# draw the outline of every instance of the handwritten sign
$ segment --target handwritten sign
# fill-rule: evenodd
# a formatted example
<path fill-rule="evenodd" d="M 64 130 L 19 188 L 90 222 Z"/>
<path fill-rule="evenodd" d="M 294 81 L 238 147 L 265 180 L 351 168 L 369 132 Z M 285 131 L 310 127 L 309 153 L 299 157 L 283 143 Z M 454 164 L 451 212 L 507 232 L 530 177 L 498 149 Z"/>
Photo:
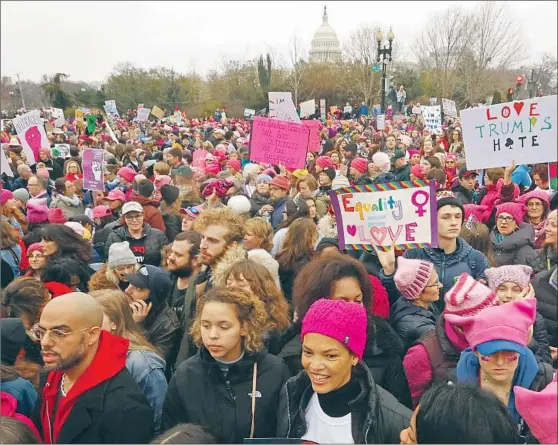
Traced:
<path fill-rule="evenodd" d="M 412 109 L 412 114 L 419 115 L 423 114 L 422 113 L 422 109 L 420 105 L 414 105 Z"/>
<path fill-rule="evenodd" d="M 376 116 L 376 128 L 377 130 L 381 130 L 385 129 L 385 115 L 381 114 Z"/>
<path fill-rule="evenodd" d="M 138 108 L 137 113 L 137 120 L 141 122 L 143 122 L 147 121 L 150 113 L 151 113 L 151 109 L 142 107 L 143 108 Z"/>
<path fill-rule="evenodd" d="M 394 245 L 398 248 L 437 247 L 437 229 L 435 188 L 434 181 L 395 182 L 383 184 L 358 186 L 330 191 L 331 203 L 335 212 L 338 231 L 339 247 L 351 250 L 360 250 L 373 251 L 373 245 L 385 247 Z"/>
<path fill-rule="evenodd" d="M 300 118 L 297 114 L 292 98 L 292 94 L 289 92 L 268 92 L 269 108 L 269 117 L 291 122 L 300 122 Z"/>
<path fill-rule="evenodd" d="M 510 166 L 512 159 L 518 164 L 531 164 L 557 161 L 558 156 L 556 150 L 557 138 L 556 129 L 558 109 L 557 95 L 553 95 L 520 101 L 493 105 L 488 107 L 472 108 L 461 111 L 461 117 L 466 158 L 467 169 L 476 169 Z"/>
<path fill-rule="evenodd" d="M 310 130 L 308 146 L 308 152 L 319 152 L 321 148 L 321 144 L 320 131 L 319 129 L 320 125 L 319 121 L 315 120 L 304 120 L 300 122 L 309 128 Z"/>
<path fill-rule="evenodd" d="M 244 117 L 249 119 L 250 118 L 256 114 L 256 111 L 254 109 L 250 109 L 246 108 L 245 107 L 243 115 Z"/>
<path fill-rule="evenodd" d="M 158 106 L 154 106 L 151 111 L 151 115 L 152 114 L 158 119 L 162 119 L 164 116 L 164 111 L 160 108 Z"/>
<path fill-rule="evenodd" d="M 287 168 L 301 169 L 305 167 L 309 138 L 310 128 L 306 125 L 260 117 L 254 117 L 252 130 L 249 147 L 250 149 L 250 160 L 267 164 L 277 165 L 281 163 Z"/>
<path fill-rule="evenodd" d="M 1 174 L 5 174 L 9 177 L 14 177 L 14 174 L 11 168 L 5 152 L 3 149 L 0 149 L 1 156 L 0 159 L 0 172 Z"/>
<path fill-rule="evenodd" d="M 103 173 L 104 167 L 103 165 L 104 161 L 104 149 L 99 149 L 87 148 L 83 150 L 82 156 L 83 178 L 83 188 L 87 190 L 100 191 L 104 191 L 104 177 Z"/>
<path fill-rule="evenodd" d="M 54 119 L 55 119 L 54 126 L 58 128 L 62 127 L 65 123 L 64 112 L 62 109 L 56 108 L 52 108 L 52 112 L 51 114 Z"/>
<path fill-rule="evenodd" d="M 208 151 L 202 149 L 198 149 L 193 152 L 193 157 L 192 166 L 197 168 L 204 169 L 205 165 L 205 159 L 208 153 Z"/>
<path fill-rule="evenodd" d="M 452 117 L 457 117 L 457 111 L 455 101 L 443 98 L 442 101 L 442 108 L 445 115 Z"/>
<path fill-rule="evenodd" d="M 39 160 L 39 150 L 44 147 L 50 147 L 50 145 L 40 114 L 39 110 L 33 110 L 13 119 L 13 124 L 22 145 L 24 154 L 31 165 L 35 163 Z"/>
<path fill-rule="evenodd" d="M 311 99 L 311 100 L 304 102 L 303 101 L 300 105 L 300 116 L 303 117 L 307 117 L 313 115 L 315 112 L 316 104 L 315 99 Z"/>
<path fill-rule="evenodd" d="M 422 114 L 424 119 L 425 127 L 431 132 L 437 133 L 441 132 L 442 123 L 440 105 L 434 106 L 422 106 Z"/>

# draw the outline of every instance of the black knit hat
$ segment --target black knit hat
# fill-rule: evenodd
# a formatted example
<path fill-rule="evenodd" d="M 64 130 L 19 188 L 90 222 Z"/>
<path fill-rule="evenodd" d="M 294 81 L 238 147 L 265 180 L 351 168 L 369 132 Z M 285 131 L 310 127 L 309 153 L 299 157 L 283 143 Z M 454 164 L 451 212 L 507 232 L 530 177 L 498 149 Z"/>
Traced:
<path fill-rule="evenodd" d="M 351 151 L 351 152 L 356 154 L 358 150 L 358 148 L 357 144 L 353 142 L 354 143 L 349 143 L 349 144 L 345 146 L 344 150 L 347 151 Z"/>
<path fill-rule="evenodd" d="M 464 222 L 465 218 L 465 212 L 463 204 L 455 197 L 450 196 L 446 196 L 437 200 L 437 210 L 439 210 L 443 207 L 448 205 L 451 206 L 459 207 L 461 209 L 462 213 L 462 222 Z"/>
<path fill-rule="evenodd" d="M 161 187 L 160 192 L 163 200 L 169 205 L 173 204 L 178 198 L 179 196 L 180 191 L 178 187 L 168 184 L 166 184 Z"/>
<path fill-rule="evenodd" d="M 338 239 L 334 238 L 331 238 L 325 237 L 321 239 L 316 248 L 316 251 L 320 252 L 326 248 L 330 247 L 334 247 L 338 250 L 339 250 L 339 246 Z"/>
<path fill-rule="evenodd" d="M 11 366 L 14 365 L 17 357 L 24 344 L 26 337 L 26 332 L 22 320 L 18 318 L 2 318 L 0 321 L 1 353 L 1 363 Z"/>
<path fill-rule="evenodd" d="M 322 170 L 330 179 L 332 182 L 334 178 L 335 180 L 336 174 L 336 173 L 335 169 L 331 168 L 326 168 Z"/>

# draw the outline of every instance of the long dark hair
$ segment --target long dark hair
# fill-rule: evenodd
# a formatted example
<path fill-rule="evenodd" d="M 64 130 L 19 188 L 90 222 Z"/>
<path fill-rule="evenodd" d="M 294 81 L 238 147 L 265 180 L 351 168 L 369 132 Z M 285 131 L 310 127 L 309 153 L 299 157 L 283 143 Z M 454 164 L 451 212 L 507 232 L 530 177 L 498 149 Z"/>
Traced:
<path fill-rule="evenodd" d="M 54 241 L 58 246 L 58 251 L 53 257 L 72 256 L 87 264 L 91 261 L 92 248 L 88 241 L 85 240 L 74 232 L 71 228 L 64 225 L 56 224 L 48 224 L 41 229 L 41 238 L 47 241 Z"/>

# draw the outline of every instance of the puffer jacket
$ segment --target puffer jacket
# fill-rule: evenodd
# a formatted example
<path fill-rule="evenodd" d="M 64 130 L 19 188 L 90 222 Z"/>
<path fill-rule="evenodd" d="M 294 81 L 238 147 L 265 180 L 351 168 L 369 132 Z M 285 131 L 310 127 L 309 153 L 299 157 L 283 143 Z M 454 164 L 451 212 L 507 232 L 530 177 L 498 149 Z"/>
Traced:
<path fill-rule="evenodd" d="M 282 361 L 264 351 L 254 354 L 246 352 L 240 361 L 231 365 L 225 376 L 218 363 L 211 356 L 203 346 L 199 353 L 179 365 L 170 382 L 164 401 L 162 426 L 164 431 L 180 423 L 193 423 L 207 426 L 228 443 L 243 443 L 244 438 L 249 438 L 252 419 L 252 395 L 254 365 L 257 361 L 257 372 L 255 402 L 255 422 L 254 437 L 274 437 L 276 428 L 276 415 L 280 392 L 289 377 L 288 369 Z"/>
<path fill-rule="evenodd" d="M 552 360 L 549 345 L 549 339 L 544 318 L 537 310 L 535 321 L 533 325 L 533 337 L 528 346 L 531 350 L 539 362 L 546 362 L 552 364 Z"/>
<path fill-rule="evenodd" d="M 166 232 L 166 227 L 163 218 L 163 216 L 159 210 L 157 204 L 149 198 L 147 198 L 133 191 L 128 201 L 133 201 L 137 202 L 142 205 L 144 213 L 144 222 L 154 228 Z"/>
<path fill-rule="evenodd" d="M 550 345 L 554 347 L 558 347 L 558 304 L 557 291 L 556 287 L 551 284 L 551 280 L 552 274 L 556 272 L 558 266 L 554 266 L 551 270 L 544 271 L 538 274 L 531 282 L 535 291 L 537 302 L 537 309 L 544 319 L 545 323 Z"/>
<path fill-rule="evenodd" d="M 364 354 L 363 360 L 371 372 L 375 382 L 394 396 L 404 405 L 410 407 L 411 403 L 410 393 L 402 362 L 405 351 L 403 343 L 399 337 L 387 322 L 380 317 L 369 315 L 367 327 L 368 331 L 367 338 L 373 338 L 375 341 L 367 341 Z M 297 321 L 282 335 L 275 345 L 277 356 L 287 364 L 292 375 L 296 375 L 304 369 L 301 362 L 302 350 L 302 344 L 300 339 L 301 321 Z"/>
<path fill-rule="evenodd" d="M 163 220 L 166 227 L 166 235 L 169 243 L 173 243 L 177 235 L 181 232 L 182 228 L 182 218 L 178 215 L 167 214 L 163 214 Z"/>
<path fill-rule="evenodd" d="M 532 225 L 525 223 L 521 223 L 518 229 L 514 232 L 506 236 L 500 241 L 497 240 L 497 229 L 495 228 L 490 234 L 490 238 L 492 243 L 494 254 L 495 267 L 499 267 L 505 265 L 523 265 L 527 264 L 527 260 L 535 255 L 535 250 L 534 229 Z"/>
<path fill-rule="evenodd" d="M 444 309 L 444 295 L 454 284 L 456 279 L 463 273 L 467 273 L 476 280 L 483 280 L 487 281 L 485 271 L 489 266 L 488 260 L 484 254 L 477 250 L 472 248 L 466 241 L 461 238 L 457 238 L 457 249 L 452 253 L 446 254 L 443 249 L 437 248 L 409 249 L 405 252 L 403 256 L 410 259 L 417 259 L 430 262 L 434 265 L 443 286 L 440 292 L 440 299 L 432 305 L 440 312 Z M 381 271 L 380 276 L 384 273 Z"/>
<path fill-rule="evenodd" d="M 53 208 L 60 208 L 65 218 L 68 220 L 72 217 L 82 215 L 85 213 L 85 207 L 82 201 L 78 198 L 76 201 L 77 205 L 73 205 L 63 196 L 55 196 L 48 207 Z"/>
<path fill-rule="evenodd" d="M 394 174 L 390 172 L 382 172 L 374 178 L 371 182 L 373 184 L 383 184 L 397 181 L 397 180 Z"/>
<path fill-rule="evenodd" d="M 159 230 L 152 228 L 147 224 L 144 224 L 143 231 L 143 236 L 145 239 L 145 252 L 143 264 L 148 264 L 158 266 L 161 264 L 161 250 L 168 242 L 165 233 Z M 133 240 L 128 231 L 127 226 L 119 224 L 115 228 L 108 236 L 104 249 L 105 258 L 108 258 L 109 248 L 113 243 L 127 241 L 132 245 L 133 244 Z"/>
<path fill-rule="evenodd" d="M 552 245 L 548 245 L 536 251 L 533 255 L 526 259 L 526 264 L 532 268 L 535 275 L 543 271 L 549 270 L 556 266 L 558 262 L 558 257 L 556 249 Z"/>
<path fill-rule="evenodd" d="M 361 360 L 353 369 L 353 378 L 357 379 L 361 387 L 361 392 L 354 401 L 350 402 L 353 440 L 355 444 L 399 443 L 399 435 L 402 430 L 408 427 L 412 413 L 409 409 L 399 403 L 396 398 L 375 383 L 372 374 L 366 365 Z M 301 372 L 296 376 L 289 379 L 281 392 L 277 414 L 277 432 L 276 437 L 291 438 L 300 438 L 307 432 L 307 423 L 305 417 L 305 412 L 313 393 L 311 382 L 306 372 Z"/>
<path fill-rule="evenodd" d="M 411 346 L 426 332 L 435 328 L 436 322 L 436 318 L 432 310 L 428 310 L 423 307 L 415 305 L 405 298 L 401 296 L 390 309 L 390 324 L 402 339 L 406 350 Z"/>

